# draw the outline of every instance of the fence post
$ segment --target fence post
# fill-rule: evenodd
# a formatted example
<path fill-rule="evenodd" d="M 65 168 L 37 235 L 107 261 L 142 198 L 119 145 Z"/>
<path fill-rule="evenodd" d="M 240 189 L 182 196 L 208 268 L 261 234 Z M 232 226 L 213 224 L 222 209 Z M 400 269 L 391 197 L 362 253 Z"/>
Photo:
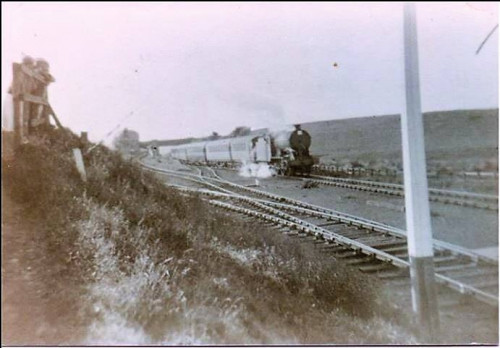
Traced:
<path fill-rule="evenodd" d="M 85 143 L 89 142 L 88 141 L 88 133 L 83 131 L 82 130 L 80 137 L 81 141 Z"/>
<path fill-rule="evenodd" d="M 83 181 L 86 182 L 87 180 L 87 178 L 85 168 L 81 151 L 79 148 L 73 148 L 73 153 L 77 169 Z"/>

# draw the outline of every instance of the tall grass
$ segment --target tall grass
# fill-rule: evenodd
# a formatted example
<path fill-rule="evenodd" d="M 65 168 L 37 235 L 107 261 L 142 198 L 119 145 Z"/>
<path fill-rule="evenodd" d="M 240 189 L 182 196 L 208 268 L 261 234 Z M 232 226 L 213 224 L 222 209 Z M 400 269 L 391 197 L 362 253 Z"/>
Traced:
<path fill-rule="evenodd" d="M 88 324 L 88 334 L 83 344 L 272 344 L 321 343 L 359 344 L 368 343 L 414 343 L 414 338 L 392 320 L 390 306 L 377 294 L 377 284 L 373 279 L 352 272 L 330 258 L 321 256 L 299 242 L 285 237 L 257 224 L 249 225 L 227 213 L 211 207 L 196 196 L 184 197 L 174 190 L 165 187 L 156 177 L 104 147 L 98 146 L 91 151 L 72 134 L 49 131 L 30 144 L 20 146 L 14 163 L 4 163 L 3 180 L 6 191 L 32 215 L 38 219 L 54 255 L 61 255 L 59 262 L 65 263 L 73 285 L 85 289 L 85 295 L 77 298 L 83 323 Z M 79 145 L 83 150 L 89 180 L 82 183 L 71 158 L 71 149 Z"/>

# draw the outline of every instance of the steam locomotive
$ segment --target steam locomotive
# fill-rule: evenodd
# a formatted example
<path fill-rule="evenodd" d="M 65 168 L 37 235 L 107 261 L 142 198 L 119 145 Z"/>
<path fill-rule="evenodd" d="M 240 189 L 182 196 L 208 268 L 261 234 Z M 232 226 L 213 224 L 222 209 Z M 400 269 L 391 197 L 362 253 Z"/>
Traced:
<path fill-rule="evenodd" d="M 236 166 L 241 163 L 266 163 L 280 175 L 292 176 L 297 174 L 308 175 L 314 162 L 309 150 L 311 143 L 311 137 L 307 131 L 301 129 L 301 125 L 295 125 L 295 131 L 270 132 L 266 131 L 251 135 L 185 144 L 172 147 L 170 153 L 172 157 L 186 163 L 203 164 L 230 167 Z"/>

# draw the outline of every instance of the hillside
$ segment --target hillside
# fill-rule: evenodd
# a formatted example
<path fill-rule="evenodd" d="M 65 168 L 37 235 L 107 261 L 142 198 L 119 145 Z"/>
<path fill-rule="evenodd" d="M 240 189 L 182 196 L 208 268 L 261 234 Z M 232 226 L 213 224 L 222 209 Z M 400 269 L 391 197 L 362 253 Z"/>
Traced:
<path fill-rule="evenodd" d="M 424 129 L 428 167 L 450 166 L 458 170 L 471 170 L 474 166 L 483 165 L 488 161 L 493 161 L 498 167 L 498 109 L 493 110 L 464 110 L 424 113 Z M 400 167 L 402 159 L 401 150 L 401 128 L 399 115 L 382 116 L 357 118 L 306 123 L 302 126 L 311 133 L 313 139 L 311 153 L 320 156 L 322 163 L 347 163 L 357 161 L 363 162 L 367 165 L 375 166 L 383 162 L 389 163 L 396 167 Z"/>

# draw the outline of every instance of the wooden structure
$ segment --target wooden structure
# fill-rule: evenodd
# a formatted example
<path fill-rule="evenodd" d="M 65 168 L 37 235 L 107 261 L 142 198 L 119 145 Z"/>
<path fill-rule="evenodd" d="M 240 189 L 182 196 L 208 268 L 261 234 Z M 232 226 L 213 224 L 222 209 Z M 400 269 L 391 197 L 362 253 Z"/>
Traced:
<path fill-rule="evenodd" d="M 49 103 L 48 98 L 47 86 L 55 80 L 49 72 L 49 66 L 47 62 L 41 59 L 37 60 L 36 63 L 29 57 L 25 57 L 22 63 L 13 63 L 13 81 L 9 92 L 12 96 L 13 102 L 14 146 L 27 141 L 27 136 L 36 128 L 43 125 L 50 125 L 49 116 L 53 117 L 57 126 L 63 128 Z"/>

